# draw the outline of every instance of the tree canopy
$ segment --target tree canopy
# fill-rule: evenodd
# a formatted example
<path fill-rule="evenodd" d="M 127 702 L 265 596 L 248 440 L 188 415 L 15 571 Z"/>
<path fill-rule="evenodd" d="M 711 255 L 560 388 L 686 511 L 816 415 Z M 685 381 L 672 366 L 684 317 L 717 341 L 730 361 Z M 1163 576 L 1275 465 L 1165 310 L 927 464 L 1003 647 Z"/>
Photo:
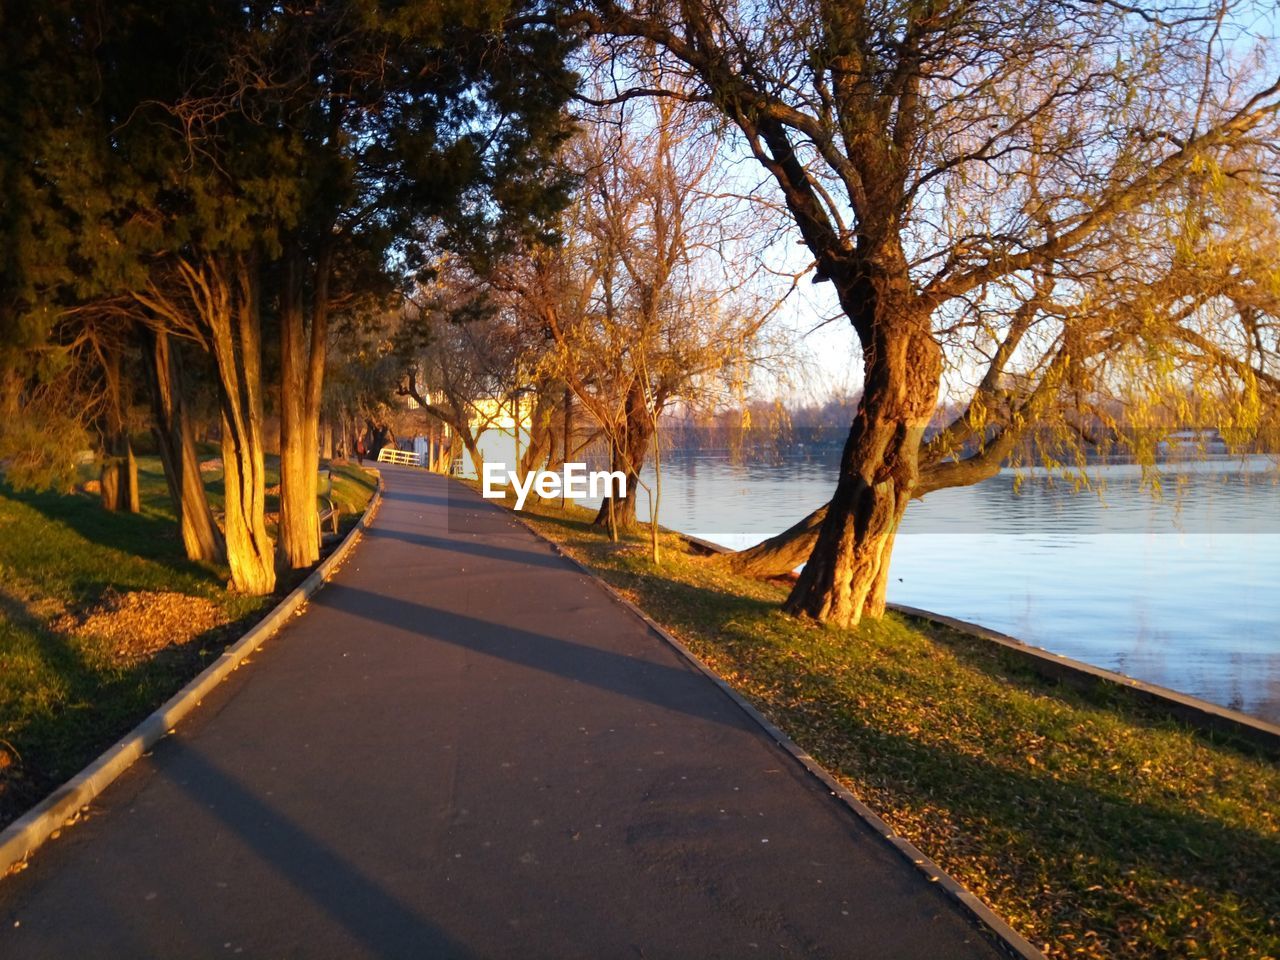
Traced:
<path fill-rule="evenodd" d="M 316 453 L 330 317 L 407 287 L 437 249 L 498 250 L 542 226 L 564 202 L 567 185 L 553 158 L 569 127 L 563 107 L 577 80 L 564 61 L 573 44 L 528 14 L 546 11 L 536 3 L 394 4 L 349 0 L 331 3 L 215 5 L 179 3 L 4 5 L 3 150 L 5 269 L 0 295 L 5 364 L 4 401 L 15 425 L 50 419 L 107 436 L 113 431 L 65 400 L 70 384 L 89 389 L 102 380 L 85 340 L 118 354 L 132 350 L 139 329 L 184 340 L 213 357 L 221 399 L 229 556 L 237 585 L 259 593 L 272 587 L 273 546 L 263 525 L 262 418 L 271 380 L 281 420 L 282 480 L 279 561 L 301 567 L 316 559 Z M 42 447 L 53 465 L 79 447 L 45 430 L 52 443 L 10 427 L 3 442 L 12 448 Z"/>

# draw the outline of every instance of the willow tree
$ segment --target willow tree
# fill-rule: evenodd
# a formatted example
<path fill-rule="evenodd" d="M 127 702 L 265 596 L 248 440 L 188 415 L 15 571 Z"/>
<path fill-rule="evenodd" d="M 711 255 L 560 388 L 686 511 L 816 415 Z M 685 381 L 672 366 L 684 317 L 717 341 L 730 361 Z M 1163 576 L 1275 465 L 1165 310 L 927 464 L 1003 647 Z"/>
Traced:
<path fill-rule="evenodd" d="M 1231 157 L 1268 157 L 1273 171 L 1280 86 L 1240 22 L 1248 10 L 1230 3 L 1164 7 L 1071 0 L 1023 0 L 995 6 L 964 0 L 922 0 L 888 5 L 829 0 L 747 3 L 730 0 L 681 0 L 660 4 L 588 0 L 563 22 L 636 44 L 641 56 L 656 50 L 678 85 L 674 91 L 642 83 L 632 94 L 694 94 L 721 112 L 774 183 L 815 266 L 815 280 L 828 282 L 861 347 L 863 392 L 844 447 L 834 494 L 820 517 L 803 572 L 785 604 L 789 611 L 844 625 L 881 612 L 893 538 L 910 500 L 933 483 L 995 469 L 1001 459 L 985 438 L 981 410 L 999 393 L 1013 431 L 1060 398 L 1055 391 L 1079 373 L 1081 350 L 1105 358 L 1136 342 L 1126 319 L 1148 313 L 1145 307 L 1092 310 L 1099 275 L 1118 255 L 1135 275 L 1163 276 L 1164 266 L 1147 254 L 1147 233 L 1208 180 L 1246 176 L 1256 165 L 1233 168 Z M 926 429 L 936 411 L 944 372 L 965 373 L 963 354 L 978 349 L 987 360 L 969 416 L 978 462 L 946 440 L 921 462 Z M 1228 339 L 1216 346 L 1237 358 Z"/>
<path fill-rule="evenodd" d="M 1235 450 L 1274 447 L 1280 416 L 1280 218 L 1271 197 L 1278 183 L 1267 149 L 1228 153 L 1220 163 L 1187 180 L 1186 189 L 1083 252 L 1071 268 L 1037 274 L 991 285 L 983 302 L 973 307 L 949 331 L 945 343 L 968 379 L 959 382 L 967 399 L 957 416 L 934 431 L 920 449 L 920 475 L 911 497 L 988 479 L 1004 465 L 1042 464 L 1070 469 L 1086 481 L 1090 456 L 1117 453 L 1142 465 L 1154 490 L 1160 486 L 1158 457 L 1163 440 L 1180 428 L 1217 429 Z M 721 560 L 739 572 L 762 577 L 781 576 L 806 561 L 828 510 L 825 504 L 782 534 Z M 883 580 L 874 602 L 883 606 Z"/>

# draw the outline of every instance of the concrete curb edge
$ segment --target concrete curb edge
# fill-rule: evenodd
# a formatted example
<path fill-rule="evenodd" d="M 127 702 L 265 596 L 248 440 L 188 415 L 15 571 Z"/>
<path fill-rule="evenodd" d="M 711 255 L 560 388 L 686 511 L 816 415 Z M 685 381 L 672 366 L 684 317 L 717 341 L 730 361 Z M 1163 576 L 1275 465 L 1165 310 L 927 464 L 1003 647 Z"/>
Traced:
<path fill-rule="evenodd" d="M 550 545 L 555 552 L 604 589 L 611 598 L 645 623 L 649 630 L 679 653 L 687 662 L 710 680 L 791 756 L 871 829 L 877 833 L 931 882 L 935 884 L 1011 956 L 1024 960 L 1046 960 L 1045 955 L 997 915 L 987 905 L 906 839 L 897 834 L 881 817 L 838 781 L 810 755 L 679 640 L 595 573 L 514 511 L 507 512 L 537 537 Z"/>
<path fill-rule="evenodd" d="M 13 867 L 27 858 L 46 840 L 168 733 L 212 690 L 293 616 L 326 582 L 359 542 L 359 534 L 369 527 L 381 503 L 384 484 L 379 473 L 377 485 L 363 516 L 326 559 L 259 621 L 181 689 L 89 765 L 0 832 L 0 879 Z"/>
<path fill-rule="evenodd" d="M 1019 658 L 1036 673 L 1048 679 L 1077 686 L 1085 686 L 1103 683 L 1123 689 L 1134 698 L 1156 706 L 1178 719 L 1202 730 L 1213 730 L 1244 740 L 1271 753 L 1280 753 L 1280 727 L 1258 718 L 1201 699 L 1054 653 L 978 624 L 906 605 L 889 603 L 888 608 L 903 615 L 946 627 L 965 635 L 993 643 Z"/>

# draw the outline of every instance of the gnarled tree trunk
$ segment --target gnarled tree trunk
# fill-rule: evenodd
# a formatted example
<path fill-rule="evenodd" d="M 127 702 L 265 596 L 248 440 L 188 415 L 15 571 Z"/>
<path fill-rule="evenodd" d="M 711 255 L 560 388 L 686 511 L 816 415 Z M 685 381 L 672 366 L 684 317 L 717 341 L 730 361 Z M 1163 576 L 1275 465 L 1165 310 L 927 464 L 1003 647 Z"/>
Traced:
<path fill-rule="evenodd" d="M 201 477 L 193 430 L 184 395 L 184 382 L 180 352 L 164 331 L 146 334 L 146 361 L 153 411 L 153 429 L 187 558 L 194 561 L 221 562 L 225 559 L 225 545 L 212 513 Z"/>
<path fill-rule="evenodd" d="M 217 376 L 223 471 L 225 548 L 233 587 L 244 594 L 265 595 L 274 590 L 273 544 L 266 531 L 263 402 L 258 263 L 256 253 L 221 256 L 206 254 L 197 259 L 174 258 L 172 272 L 132 295 L 137 302 L 173 329 L 187 330 L 197 337 L 213 357 Z"/>
<path fill-rule="evenodd" d="M 781 577 L 789 574 L 804 563 L 812 552 L 827 513 L 826 503 L 788 529 L 750 548 L 718 555 L 714 562 L 721 564 L 734 573 L 757 578 Z"/>
<path fill-rule="evenodd" d="M 929 329 L 927 314 L 913 315 L 905 298 L 892 300 L 890 291 L 878 289 L 865 307 L 883 312 L 869 328 L 872 334 L 864 346 L 865 389 L 844 449 L 837 489 L 829 504 L 813 550 L 784 606 L 790 612 L 841 625 L 856 625 L 864 615 L 876 616 L 883 612 L 884 592 L 893 540 L 918 478 L 918 454 L 924 431 L 936 407 L 941 373 L 941 352 Z"/>

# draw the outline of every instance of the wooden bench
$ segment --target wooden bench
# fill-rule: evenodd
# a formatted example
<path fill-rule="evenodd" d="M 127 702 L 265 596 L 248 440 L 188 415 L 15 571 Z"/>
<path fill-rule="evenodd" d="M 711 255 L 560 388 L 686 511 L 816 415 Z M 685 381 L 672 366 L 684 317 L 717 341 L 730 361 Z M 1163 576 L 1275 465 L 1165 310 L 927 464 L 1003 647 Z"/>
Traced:
<path fill-rule="evenodd" d="M 322 541 L 326 522 L 330 523 L 332 533 L 337 534 L 339 529 L 340 510 L 332 498 L 332 470 L 326 468 L 319 472 L 317 491 L 317 497 L 324 501 L 324 506 L 318 506 L 319 517 L 320 535 Z"/>

